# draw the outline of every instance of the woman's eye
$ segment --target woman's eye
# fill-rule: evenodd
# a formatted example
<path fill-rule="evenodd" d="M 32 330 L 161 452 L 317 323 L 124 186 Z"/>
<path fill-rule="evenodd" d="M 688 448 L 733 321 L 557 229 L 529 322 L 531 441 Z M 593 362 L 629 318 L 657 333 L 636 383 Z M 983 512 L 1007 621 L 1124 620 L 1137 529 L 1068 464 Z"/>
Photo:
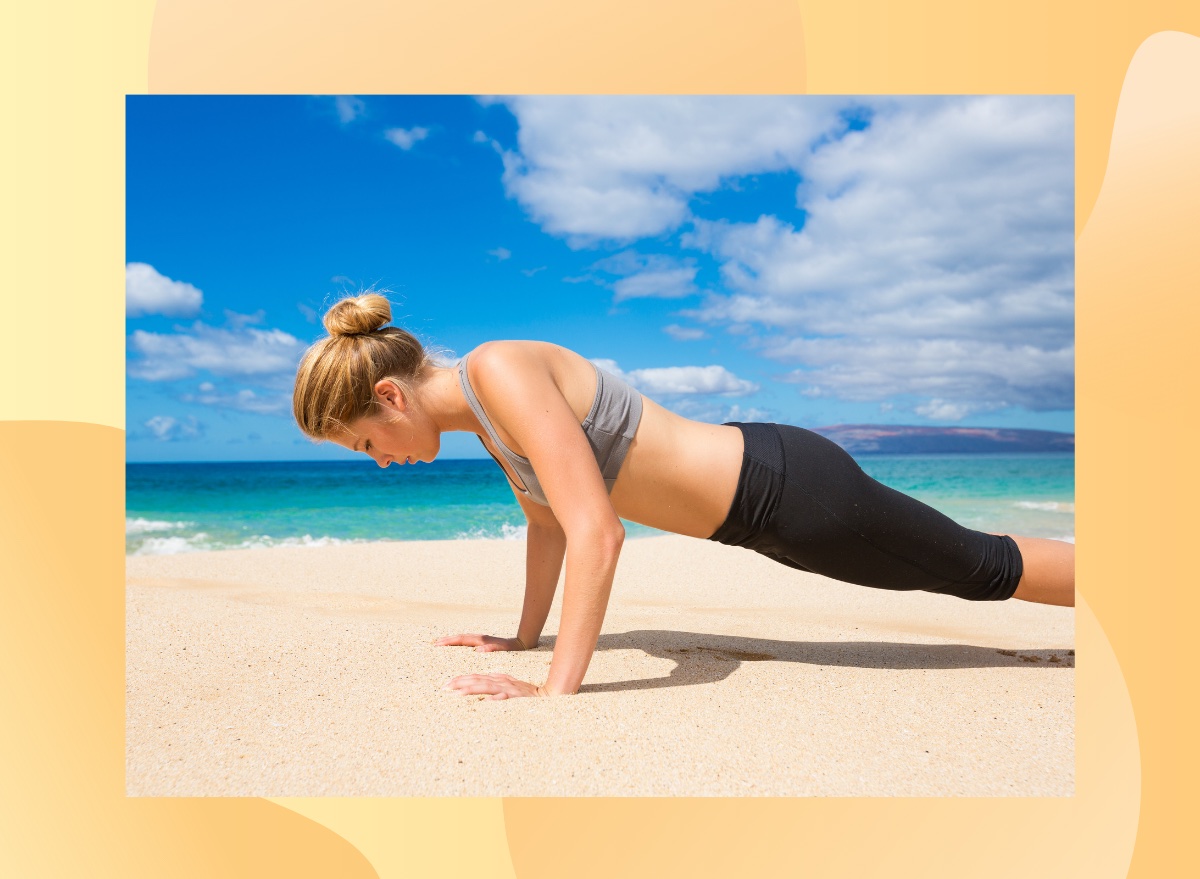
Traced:
<path fill-rule="evenodd" d="M 371 441 L 367 440 L 364 446 L 364 450 L 368 452 L 371 450 L 372 446 Z"/>

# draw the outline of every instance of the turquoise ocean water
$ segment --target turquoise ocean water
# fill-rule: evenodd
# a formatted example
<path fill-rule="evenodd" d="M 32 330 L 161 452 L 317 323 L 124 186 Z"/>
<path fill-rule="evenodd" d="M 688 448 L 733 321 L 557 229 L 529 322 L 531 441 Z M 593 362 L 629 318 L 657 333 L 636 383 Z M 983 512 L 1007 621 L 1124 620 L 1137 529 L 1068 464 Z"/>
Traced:
<path fill-rule="evenodd" d="M 153 554 L 284 545 L 314 545 L 381 540 L 521 539 L 524 535 L 524 517 L 496 463 L 488 460 L 439 460 L 430 464 L 382 470 L 371 461 L 127 464 L 126 553 Z M 965 525 L 976 529 L 1074 540 L 1074 457 L 1070 454 L 1021 454 L 1017 455 L 922 455 L 862 456 L 857 460 L 870 475 L 931 505 Z M 626 534 L 635 537 L 661 533 L 629 522 Z"/>

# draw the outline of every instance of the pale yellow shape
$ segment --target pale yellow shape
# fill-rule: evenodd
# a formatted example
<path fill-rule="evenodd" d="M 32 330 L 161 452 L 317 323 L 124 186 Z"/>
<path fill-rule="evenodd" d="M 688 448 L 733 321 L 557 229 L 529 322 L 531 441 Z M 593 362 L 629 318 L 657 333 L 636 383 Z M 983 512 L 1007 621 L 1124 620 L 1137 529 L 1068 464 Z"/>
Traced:
<path fill-rule="evenodd" d="M 331 829 L 357 848 L 368 860 L 382 879 L 402 879 L 413 876 L 516 878 L 509 855 L 504 823 L 503 801 L 498 799 L 267 798 Z"/>
<path fill-rule="evenodd" d="M 38 0 L 3 4 L 0 32 L 13 35 L 11 46 L 26 51 L 0 51 L 6 88 L 5 135 L 0 141 L 0 262 L 4 267 L 3 321 L 6 332 L 0 348 L 0 375 L 4 376 L 4 393 L 0 398 L 0 418 L 11 420 L 64 420 L 124 428 L 124 95 L 147 90 L 147 49 L 155 3 L 151 0 L 102 4 L 89 0 Z"/>
<path fill-rule="evenodd" d="M 1145 40 L 1132 61 L 1119 102 L 1112 140 L 1112 152 L 1103 197 L 1115 200 L 1130 196 L 1129 187 L 1145 174 L 1160 181 L 1178 176 L 1193 185 L 1199 177 L 1195 161 L 1175 165 L 1175 160 L 1185 157 L 1195 158 L 1194 148 L 1200 143 L 1200 102 L 1195 89 L 1200 80 L 1200 37 L 1180 32 L 1162 32 Z M 1189 202 L 1184 194 L 1178 194 L 1165 206 L 1171 214 L 1173 206 L 1192 208 L 1196 202 Z M 1152 210 L 1146 210 L 1142 219 L 1152 219 L 1159 211 L 1155 204 Z"/>
<path fill-rule="evenodd" d="M 1200 425 L 1196 404 L 1197 330 L 1200 326 L 1200 253 L 1196 232 L 1200 223 L 1200 37 L 1165 32 L 1148 39 L 1132 60 L 1121 95 L 1103 187 L 1077 248 L 1079 377 L 1078 532 L 1080 547 L 1079 579 L 1116 652 L 1137 712 L 1142 750 L 1142 812 L 1131 874 L 1145 876 L 1188 875 L 1181 865 L 1194 833 L 1195 796 L 1200 780 L 1200 763 L 1195 745 L 1195 624 L 1200 615 L 1200 591 L 1195 588 L 1196 499 L 1200 491 L 1200 472 L 1195 465 L 1195 437 Z"/>
<path fill-rule="evenodd" d="M 1076 802 L 1063 812 L 1071 827 L 1070 846 L 1051 835 L 1043 855 L 1047 861 L 1059 858 L 1060 869 L 1045 869 L 1048 874 L 1096 877 L 1124 877 L 1127 872 L 1139 825 L 1142 773 L 1136 716 L 1119 660 L 1097 617 L 1081 592 L 1077 593 L 1076 620 L 1077 665 L 1076 694 Z"/>

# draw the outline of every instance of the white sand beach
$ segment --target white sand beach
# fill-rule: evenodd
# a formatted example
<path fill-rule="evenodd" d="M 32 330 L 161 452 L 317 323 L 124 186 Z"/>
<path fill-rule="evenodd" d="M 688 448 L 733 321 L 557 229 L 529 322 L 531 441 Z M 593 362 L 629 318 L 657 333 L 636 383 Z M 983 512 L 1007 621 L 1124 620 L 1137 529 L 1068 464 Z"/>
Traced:
<path fill-rule="evenodd" d="M 378 543 L 139 556 L 127 558 L 127 793 L 136 796 L 394 796 L 1071 796 L 1074 792 L 1074 610 L 1019 602 L 977 603 L 927 593 L 896 593 L 842 584 L 786 568 L 748 551 L 672 536 L 626 540 L 600 642 L 580 694 L 569 697 L 492 701 L 445 692 L 440 685 L 458 674 L 498 671 L 541 683 L 549 666 L 562 588 L 538 650 L 509 653 L 432 646 L 433 637 L 464 632 L 515 635 L 523 593 L 524 542 L 476 540 Z"/>

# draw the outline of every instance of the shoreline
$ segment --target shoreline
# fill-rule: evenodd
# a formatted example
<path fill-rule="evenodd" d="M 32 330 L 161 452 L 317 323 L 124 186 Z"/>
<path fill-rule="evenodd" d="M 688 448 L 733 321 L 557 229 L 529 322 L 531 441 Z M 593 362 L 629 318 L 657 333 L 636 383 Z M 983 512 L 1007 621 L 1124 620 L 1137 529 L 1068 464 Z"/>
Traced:
<path fill-rule="evenodd" d="M 1074 791 L 1074 612 L 1016 601 L 975 603 L 929 593 L 897 593 L 846 585 L 784 567 L 744 550 L 677 536 L 651 536 L 626 542 L 598 648 L 579 696 L 556 699 L 489 701 L 440 692 L 441 683 L 457 674 L 498 671 L 540 681 L 549 666 L 562 586 L 538 649 L 525 653 L 487 653 L 431 646 L 432 637 L 464 631 L 509 635 L 516 630 L 523 592 L 524 541 L 487 539 L 403 541 L 127 556 L 127 788 L 130 795 L 380 796 L 737 795 L 1070 796 Z"/>
<path fill-rule="evenodd" d="M 514 526 L 506 524 L 502 528 L 502 536 L 463 533 L 452 537 L 407 539 L 381 537 L 359 538 L 345 538 L 326 536 L 317 537 L 307 534 L 297 537 L 272 538 L 268 536 L 248 538 L 239 546 L 213 547 L 190 545 L 185 542 L 192 539 L 176 537 L 154 538 L 165 542 L 177 541 L 179 546 L 155 551 L 143 551 L 143 547 L 125 553 L 125 559 L 232 552 L 287 549 L 313 549 L 349 545 L 401 544 L 479 542 L 522 543 L 525 539 L 525 525 Z M 626 542 L 677 536 L 634 523 L 632 529 L 627 521 Z M 1025 535 L 1075 543 L 1075 533 L 1054 535 L 1043 533 Z M 129 531 L 129 522 L 147 522 L 143 519 L 127 520 L 127 538 L 130 533 L 145 533 L 141 531 Z M 1019 528 L 996 533 L 1025 534 Z"/>

